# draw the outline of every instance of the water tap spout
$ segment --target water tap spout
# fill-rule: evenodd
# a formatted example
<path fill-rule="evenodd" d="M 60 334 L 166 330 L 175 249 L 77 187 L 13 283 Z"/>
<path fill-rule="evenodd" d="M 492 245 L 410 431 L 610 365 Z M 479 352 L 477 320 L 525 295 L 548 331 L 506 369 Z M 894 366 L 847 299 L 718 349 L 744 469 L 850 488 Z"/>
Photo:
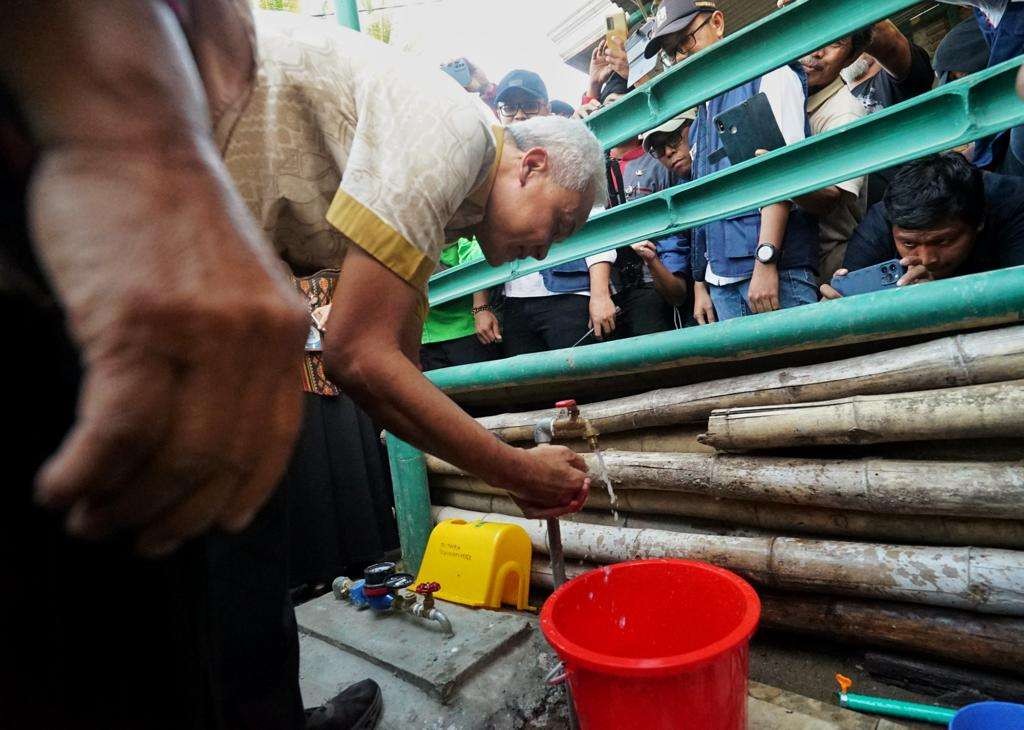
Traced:
<path fill-rule="evenodd" d="M 555 418 L 549 417 L 538 421 L 534 427 L 533 436 L 535 444 L 548 444 L 553 442 Z"/>
<path fill-rule="evenodd" d="M 450 621 L 445 614 L 436 608 L 427 608 L 423 603 L 418 603 L 412 609 L 413 615 L 428 620 L 437 622 L 444 632 L 449 636 L 453 636 L 455 633 Z"/>

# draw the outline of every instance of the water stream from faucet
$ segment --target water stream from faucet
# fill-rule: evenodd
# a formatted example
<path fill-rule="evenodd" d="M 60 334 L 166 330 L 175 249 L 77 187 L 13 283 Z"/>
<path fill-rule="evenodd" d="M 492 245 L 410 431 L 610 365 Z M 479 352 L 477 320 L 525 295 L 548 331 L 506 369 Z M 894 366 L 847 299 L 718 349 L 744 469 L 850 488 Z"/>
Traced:
<path fill-rule="evenodd" d="M 619 514 L 615 508 L 617 504 L 617 498 L 613 488 L 611 478 L 603 457 L 603 451 L 599 448 L 594 448 L 593 453 L 596 458 L 597 464 L 597 476 L 604 484 L 610 501 L 612 514 L 615 521 L 619 522 Z"/>

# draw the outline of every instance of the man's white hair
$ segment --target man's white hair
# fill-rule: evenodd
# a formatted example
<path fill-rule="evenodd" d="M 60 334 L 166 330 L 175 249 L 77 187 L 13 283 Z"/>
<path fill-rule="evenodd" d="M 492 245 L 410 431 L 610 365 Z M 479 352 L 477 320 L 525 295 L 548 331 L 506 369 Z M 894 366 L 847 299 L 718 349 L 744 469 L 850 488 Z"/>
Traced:
<path fill-rule="evenodd" d="M 595 204 L 604 205 L 607 198 L 607 182 L 604 151 L 596 137 L 582 121 L 552 115 L 535 117 L 509 125 L 506 130 L 516 147 L 523 152 L 539 146 L 547 151 L 553 180 L 560 186 L 573 191 L 582 192 L 593 189 L 595 196 Z"/>

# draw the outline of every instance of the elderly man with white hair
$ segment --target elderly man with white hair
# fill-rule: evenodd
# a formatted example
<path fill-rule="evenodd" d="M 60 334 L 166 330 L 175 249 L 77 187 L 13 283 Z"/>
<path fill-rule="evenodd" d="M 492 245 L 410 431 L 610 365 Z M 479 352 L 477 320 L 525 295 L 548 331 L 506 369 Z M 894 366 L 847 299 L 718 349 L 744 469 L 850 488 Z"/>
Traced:
<path fill-rule="evenodd" d="M 427 282 L 447 242 L 475 236 L 491 265 L 526 257 L 544 258 L 550 245 L 571 236 L 585 221 L 595 201 L 606 199 L 602 146 L 582 123 L 558 117 L 538 117 L 501 127 L 490 108 L 442 72 L 350 30 L 285 13 L 259 13 L 255 21 L 259 68 L 247 99 L 215 130 L 225 163 L 249 209 L 305 293 L 319 331 L 311 331 L 302 383 L 306 391 L 306 424 L 288 474 L 290 530 L 279 505 L 265 512 L 251 533 L 215 552 L 211 568 L 220 616 L 234 603 L 242 574 L 247 598 L 264 591 L 266 609 L 287 598 L 282 562 L 254 558 L 288 542 L 315 552 L 332 536 L 357 555 L 375 555 L 386 516 L 380 514 L 382 483 L 364 483 L 375 470 L 358 459 L 360 436 L 347 396 L 390 432 L 506 490 L 529 516 L 550 516 L 580 509 L 589 485 L 583 459 L 565 447 L 515 448 L 494 438 L 424 377 L 419 368 L 419 345 L 427 301 Z M 295 633 L 276 613 L 249 611 L 244 622 L 223 617 L 222 654 L 226 661 L 224 714 L 238 727 L 267 727 L 271 706 L 298 710 L 294 667 Z M 376 687 L 364 681 L 309 715 L 307 728 L 362 727 L 379 708 Z M 311 511 L 329 515 L 318 522 L 308 517 Z"/>
<path fill-rule="evenodd" d="M 327 375 L 392 433 L 509 491 L 529 515 L 542 516 L 578 507 L 585 495 L 583 462 L 568 449 L 517 449 L 496 440 L 424 378 L 418 368 L 418 345 L 427 296 L 426 283 L 446 242 L 475 235 L 491 265 L 525 257 L 544 258 L 550 246 L 569 237 L 584 224 L 595 200 L 604 200 L 606 182 L 601 144 L 581 122 L 557 117 L 534 118 L 502 129 L 487 106 L 437 69 L 424 66 L 367 37 L 348 30 L 282 14 L 261 14 L 257 19 L 257 40 L 261 59 L 257 81 L 242 112 L 220 128 L 224 158 L 242 196 L 283 259 L 297 275 L 339 269 L 330 315 L 323 326 L 323 355 Z"/>

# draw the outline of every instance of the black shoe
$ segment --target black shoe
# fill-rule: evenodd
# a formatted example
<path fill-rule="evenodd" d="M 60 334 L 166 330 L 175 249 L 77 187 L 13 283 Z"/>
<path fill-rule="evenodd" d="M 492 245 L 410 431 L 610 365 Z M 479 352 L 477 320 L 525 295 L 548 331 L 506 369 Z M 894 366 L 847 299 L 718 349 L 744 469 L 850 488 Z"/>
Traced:
<path fill-rule="evenodd" d="M 383 708 L 382 693 L 377 683 L 370 679 L 366 679 L 350 686 L 321 706 L 305 710 L 306 730 L 372 730 L 377 724 L 381 716 Z"/>

